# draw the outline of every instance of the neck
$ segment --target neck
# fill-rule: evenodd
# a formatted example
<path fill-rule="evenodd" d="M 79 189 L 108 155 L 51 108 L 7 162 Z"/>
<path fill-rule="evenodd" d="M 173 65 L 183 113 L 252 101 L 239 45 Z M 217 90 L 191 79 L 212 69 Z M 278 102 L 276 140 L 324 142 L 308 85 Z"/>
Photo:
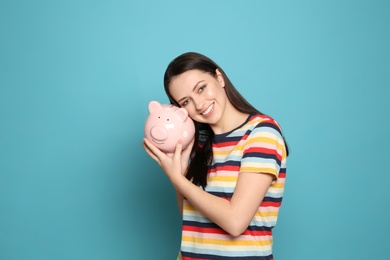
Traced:
<path fill-rule="evenodd" d="M 246 119 L 248 118 L 249 114 L 238 111 L 237 109 L 232 106 L 231 106 L 227 108 L 226 107 L 224 114 L 222 118 L 218 123 L 214 125 L 210 125 L 211 128 L 215 134 L 221 134 L 226 133 L 236 128 L 245 122 Z"/>

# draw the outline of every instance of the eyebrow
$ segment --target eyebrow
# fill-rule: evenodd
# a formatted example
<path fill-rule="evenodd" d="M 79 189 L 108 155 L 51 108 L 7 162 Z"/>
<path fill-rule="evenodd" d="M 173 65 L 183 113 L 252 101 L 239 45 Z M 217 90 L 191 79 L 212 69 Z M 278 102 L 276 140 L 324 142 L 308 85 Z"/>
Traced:
<path fill-rule="evenodd" d="M 206 80 L 201 80 L 197 82 L 194 86 L 192 90 L 193 92 L 199 84 L 205 81 Z M 179 103 L 183 100 L 187 98 L 188 97 L 185 97 L 181 98 L 181 99 L 176 102 Z"/>

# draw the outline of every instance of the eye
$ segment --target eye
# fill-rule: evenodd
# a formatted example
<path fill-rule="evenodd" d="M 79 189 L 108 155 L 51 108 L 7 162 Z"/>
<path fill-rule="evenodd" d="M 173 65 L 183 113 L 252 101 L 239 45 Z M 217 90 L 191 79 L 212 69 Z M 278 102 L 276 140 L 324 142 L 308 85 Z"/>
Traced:
<path fill-rule="evenodd" d="M 187 99 L 183 101 L 181 105 L 181 106 L 185 106 L 189 103 L 189 99 Z"/>
<path fill-rule="evenodd" d="M 202 85 L 204 86 L 199 87 L 198 92 L 202 92 L 206 87 L 206 85 Z"/>

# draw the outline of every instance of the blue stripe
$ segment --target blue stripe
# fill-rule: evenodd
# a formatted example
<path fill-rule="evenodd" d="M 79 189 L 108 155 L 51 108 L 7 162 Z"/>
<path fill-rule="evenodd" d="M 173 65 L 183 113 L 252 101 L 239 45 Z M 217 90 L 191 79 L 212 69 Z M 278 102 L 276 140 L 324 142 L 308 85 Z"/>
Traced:
<path fill-rule="evenodd" d="M 213 169 L 217 167 L 232 166 L 240 166 L 241 162 L 239 161 L 227 161 L 224 163 L 217 163 L 215 162 L 212 167 Z"/>
<path fill-rule="evenodd" d="M 243 159 L 247 158 L 251 158 L 251 161 L 256 162 L 261 162 L 265 160 L 265 159 L 272 160 L 271 163 L 274 163 L 275 160 L 278 166 L 282 165 L 281 164 L 281 160 L 277 158 L 278 157 L 274 154 L 265 153 L 259 152 L 248 152 L 250 153 L 246 153 L 243 155 Z"/>
<path fill-rule="evenodd" d="M 219 197 L 226 198 L 231 198 L 233 196 L 233 192 L 223 192 L 211 191 L 207 191 L 211 194 Z"/>
<path fill-rule="evenodd" d="M 278 135 L 282 136 L 282 133 L 279 127 L 274 123 L 272 123 L 268 121 L 269 122 L 262 122 L 255 126 L 257 127 L 254 128 L 259 129 L 260 127 L 263 131 L 263 129 L 267 129 L 268 127 L 268 132 L 278 133 Z"/>
<path fill-rule="evenodd" d="M 222 229 L 219 226 L 214 223 L 210 222 L 207 223 L 194 221 L 183 220 L 183 225 L 187 226 L 191 226 L 205 228 L 215 228 Z"/>
<path fill-rule="evenodd" d="M 275 202 L 277 203 L 282 201 L 282 198 L 278 197 L 280 198 L 270 197 L 266 196 L 265 198 L 264 196 L 263 202 Z"/>

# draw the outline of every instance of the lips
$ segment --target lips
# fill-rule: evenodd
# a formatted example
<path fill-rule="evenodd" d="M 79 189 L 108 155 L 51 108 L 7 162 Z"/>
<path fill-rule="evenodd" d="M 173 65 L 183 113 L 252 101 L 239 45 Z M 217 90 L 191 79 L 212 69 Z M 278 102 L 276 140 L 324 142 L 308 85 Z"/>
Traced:
<path fill-rule="evenodd" d="M 201 113 L 202 115 L 207 116 L 210 114 L 210 111 L 211 113 L 214 107 L 214 101 L 206 110 Z"/>

